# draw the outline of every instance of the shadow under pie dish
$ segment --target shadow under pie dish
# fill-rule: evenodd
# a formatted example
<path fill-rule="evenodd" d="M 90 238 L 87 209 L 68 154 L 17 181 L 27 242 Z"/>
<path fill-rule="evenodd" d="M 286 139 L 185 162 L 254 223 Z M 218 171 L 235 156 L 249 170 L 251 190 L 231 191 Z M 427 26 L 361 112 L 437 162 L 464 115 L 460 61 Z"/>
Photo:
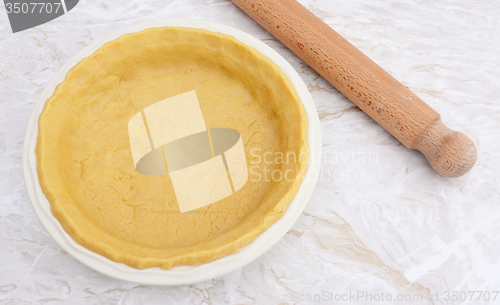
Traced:
<path fill-rule="evenodd" d="M 309 161 L 308 116 L 294 84 L 275 62 L 252 47 L 227 34 L 200 28 L 163 26 L 126 34 L 104 44 L 91 55 L 82 59 L 68 71 L 64 80 L 47 100 L 39 117 L 36 147 L 36 167 L 40 186 L 50 205 L 51 212 L 68 235 L 80 245 L 113 261 L 139 269 L 154 267 L 169 269 L 177 266 L 206 264 L 235 252 L 253 241 L 282 217 L 299 190 L 306 175 Z M 206 126 L 236 130 L 241 134 L 248 171 L 248 182 L 231 195 L 209 205 L 187 212 L 180 211 L 170 176 L 145 175 L 136 170 L 132 157 L 127 125 L 134 115 L 159 101 L 190 91 L 195 91 Z"/>

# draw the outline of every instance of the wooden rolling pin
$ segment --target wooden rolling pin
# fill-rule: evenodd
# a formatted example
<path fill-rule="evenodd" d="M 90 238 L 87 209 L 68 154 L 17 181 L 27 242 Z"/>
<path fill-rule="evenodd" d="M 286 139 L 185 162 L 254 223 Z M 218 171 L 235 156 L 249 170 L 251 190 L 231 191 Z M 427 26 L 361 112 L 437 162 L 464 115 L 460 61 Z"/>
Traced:
<path fill-rule="evenodd" d="M 468 172 L 473 166 L 477 157 L 475 145 L 466 135 L 452 130 L 443 125 L 438 113 L 359 50 L 303 6 L 295 0 L 231 0 L 238 6 L 310 66 L 354 103 L 407 147 L 421 151 L 434 169 L 443 176 L 458 177 Z"/>

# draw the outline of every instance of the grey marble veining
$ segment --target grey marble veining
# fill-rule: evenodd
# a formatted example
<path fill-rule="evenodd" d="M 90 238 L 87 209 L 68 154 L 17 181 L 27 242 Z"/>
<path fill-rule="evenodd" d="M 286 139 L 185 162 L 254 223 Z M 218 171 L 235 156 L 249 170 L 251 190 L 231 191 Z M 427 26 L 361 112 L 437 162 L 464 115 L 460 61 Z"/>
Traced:
<path fill-rule="evenodd" d="M 463 302 L 446 301 L 445 292 L 490 291 L 491 301 L 469 301 L 470 292 L 464 304 L 493 304 L 494 291 L 500 291 L 500 167 L 498 160 L 500 153 L 500 4 L 495 0 L 465 1 L 369 0 L 302 0 L 304 5 L 384 68 L 439 112 L 445 124 L 470 136 L 476 144 L 479 154 L 477 164 L 469 174 L 457 179 L 443 178 L 433 171 L 419 152 L 408 150 L 275 39 L 229 1 L 82 1 L 69 13 L 46 24 L 15 34 L 11 33 L 4 5 L 0 7 L 0 304 L 41 304 L 66 302 L 75 304 L 315 304 L 297 299 L 316 294 L 330 297 L 321 304 L 373 304 L 365 298 L 330 301 L 333 296 L 360 292 L 373 295 L 438 295 L 438 301 L 422 300 L 414 304 L 458 304 Z M 308 205 L 296 224 L 276 246 L 251 264 L 224 277 L 194 285 L 174 287 L 144 286 L 112 279 L 83 266 L 65 253 L 49 236 L 36 217 L 24 188 L 21 165 L 21 153 L 26 125 L 37 98 L 54 73 L 70 58 L 89 43 L 119 28 L 146 21 L 166 18 L 191 18 L 215 21 L 241 29 L 259 38 L 286 58 L 300 74 L 310 90 L 319 113 L 323 136 L 323 163 L 319 181 Z M 403 301 L 387 303 L 409 304 Z"/>

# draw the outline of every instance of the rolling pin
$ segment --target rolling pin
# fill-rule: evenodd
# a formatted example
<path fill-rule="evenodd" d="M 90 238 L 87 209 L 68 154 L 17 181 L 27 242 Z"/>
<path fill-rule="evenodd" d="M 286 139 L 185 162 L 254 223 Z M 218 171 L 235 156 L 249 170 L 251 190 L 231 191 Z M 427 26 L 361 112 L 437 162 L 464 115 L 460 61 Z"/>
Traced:
<path fill-rule="evenodd" d="M 443 124 L 438 113 L 383 69 L 298 2 L 294 0 L 231 0 L 239 7 L 305 62 L 361 109 L 408 148 L 418 150 L 423 153 L 434 170 L 445 177 L 458 177 L 468 172 L 473 166 L 477 157 L 476 147 L 470 138 L 463 134 L 450 129 Z"/>

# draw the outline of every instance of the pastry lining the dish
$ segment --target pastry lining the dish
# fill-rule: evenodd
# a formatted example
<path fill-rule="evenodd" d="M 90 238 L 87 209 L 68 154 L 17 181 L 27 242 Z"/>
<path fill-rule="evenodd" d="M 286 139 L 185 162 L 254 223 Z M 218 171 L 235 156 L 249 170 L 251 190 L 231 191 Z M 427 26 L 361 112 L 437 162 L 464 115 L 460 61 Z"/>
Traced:
<path fill-rule="evenodd" d="M 51 211 L 69 235 L 77 242 L 90 250 L 116 261 L 138 268 L 157 266 L 166 269 L 181 265 L 199 265 L 238 251 L 243 246 L 251 242 L 281 217 L 298 190 L 307 168 L 307 118 L 302 104 L 291 82 L 275 63 L 252 48 L 227 35 L 199 29 L 162 27 L 125 35 L 104 45 L 92 55 L 84 59 L 68 72 L 66 80 L 57 87 L 52 97 L 48 99 L 39 120 L 39 131 L 36 150 L 38 175 L 43 192 L 51 204 Z M 127 123 L 133 115 L 152 104 L 169 97 L 192 90 L 196 90 L 205 122 L 210 127 L 235 129 L 241 133 L 249 171 L 249 178 L 245 186 L 234 194 L 210 205 L 187 213 L 180 214 L 169 176 L 149 176 L 138 173 L 134 168 L 127 131 Z M 286 155 L 294 154 L 301 158 L 291 158 L 286 162 L 275 162 L 262 156 L 282 153 Z M 265 172 L 289 173 L 278 179 L 263 179 Z"/>

